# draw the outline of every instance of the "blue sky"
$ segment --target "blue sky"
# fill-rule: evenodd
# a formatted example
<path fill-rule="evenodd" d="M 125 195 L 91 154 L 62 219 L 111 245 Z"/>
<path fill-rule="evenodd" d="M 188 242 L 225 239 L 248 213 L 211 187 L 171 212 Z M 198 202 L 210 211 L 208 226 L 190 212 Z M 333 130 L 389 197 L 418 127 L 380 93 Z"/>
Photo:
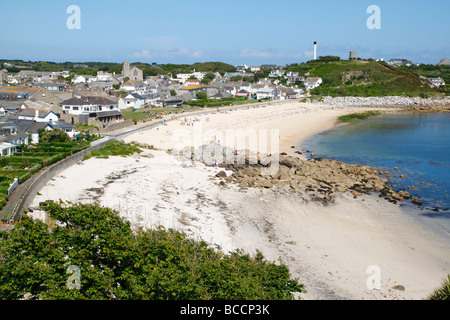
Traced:
<path fill-rule="evenodd" d="M 31 1 L 10 1 L 1 4 L 0 35 L 0 59 L 17 59 L 36 61 L 75 62 L 98 61 L 110 62 L 189 63 L 211 61 L 220 61 L 236 65 L 285 64 L 312 60 L 313 41 L 318 41 L 318 56 L 335 55 L 347 60 L 349 51 L 356 51 L 359 58 L 403 58 L 422 63 L 436 63 L 445 57 L 450 58 L 450 18 L 450 0 L 390 0 L 322 0 L 318 1 L 288 0 L 198 0 L 146 1 L 130 0 L 126 1 L 78 0 L 35 0 Z M 81 11 L 81 30 L 67 29 L 66 22 L 70 15 L 66 12 L 69 5 L 78 5 Z M 381 29 L 370 30 L 365 23 L 371 15 L 365 11 L 371 5 L 377 5 L 381 11 Z"/>

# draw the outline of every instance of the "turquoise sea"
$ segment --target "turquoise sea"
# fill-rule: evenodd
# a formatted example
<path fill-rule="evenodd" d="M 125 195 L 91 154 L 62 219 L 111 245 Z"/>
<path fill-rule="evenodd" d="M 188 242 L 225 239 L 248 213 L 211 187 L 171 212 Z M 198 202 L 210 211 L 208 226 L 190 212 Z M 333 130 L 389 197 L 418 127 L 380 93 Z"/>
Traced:
<path fill-rule="evenodd" d="M 434 218 L 450 232 L 450 113 L 402 113 L 384 115 L 373 117 L 337 127 L 314 135 L 301 142 L 296 148 L 304 153 L 314 152 L 317 157 L 333 159 L 351 164 L 357 163 L 387 170 L 391 173 L 391 183 L 396 191 L 407 190 L 412 196 L 423 197 L 421 206 L 412 205 L 410 201 L 404 201 L 400 204 L 407 210 L 413 210 L 422 217 Z M 415 186 L 414 190 L 408 189 L 407 186 Z"/>

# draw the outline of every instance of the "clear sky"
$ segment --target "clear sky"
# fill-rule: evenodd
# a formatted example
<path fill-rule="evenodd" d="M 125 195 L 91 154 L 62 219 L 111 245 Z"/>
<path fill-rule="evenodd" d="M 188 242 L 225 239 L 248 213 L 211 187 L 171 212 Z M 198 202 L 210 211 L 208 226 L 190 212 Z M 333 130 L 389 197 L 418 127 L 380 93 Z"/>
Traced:
<path fill-rule="evenodd" d="M 0 8 L 0 59 L 16 59 L 36 61 L 73 62 L 99 61 L 104 62 L 188 63 L 212 61 L 220 61 L 236 65 L 285 64 L 312 60 L 313 42 L 318 41 L 317 56 L 334 55 L 347 60 L 350 51 L 356 51 L 358 57 L 379 59 L 404 58 L 421 63 L 436 63 L 445 57 L 450 58 L 450 0 L 317 0 L 221 0 L 158 0 L 120 0 L 26 0 L 22 1 L 2 1 Z M 65 22 L 72 15 L 66 11 L 70 5 L 77 5 L 80 9 L 81 29 L 70 30 Z M 371 4 L 380 7 L 380 29 L 369 29 L 366 22 L 372 14 L 366 11 Z"/>

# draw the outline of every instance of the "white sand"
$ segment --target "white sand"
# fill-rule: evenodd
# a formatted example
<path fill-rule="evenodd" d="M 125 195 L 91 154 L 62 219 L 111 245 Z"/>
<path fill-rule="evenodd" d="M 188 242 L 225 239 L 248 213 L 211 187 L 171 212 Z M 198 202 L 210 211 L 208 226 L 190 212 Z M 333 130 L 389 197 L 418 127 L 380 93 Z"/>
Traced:
<path fill-rule="evenodd" d="M 420 225 L 398 207 L 375 196 L 366 196 L 354 199 L 348 195 L 339 195 L 335 204 L 326 207 L 304 200 L 302 194 L 282 194 L 268 190 L 249 189 L 244 193 L 232 184 L 220 188 L 214 175 L 219 169 L 177 159 L 163 151 L 151 151 L 155 158 L 139 157 L 100 159 L 90 159 L 83 165 L 76 165 L 66 170 L 47 185 L 34 200 L 33 206 L 46 199 L 91 202 L 97 199 L 103 205 L 115 209 L 135 224 L 150 227 L 161 225 L 187 231 L 225 251 L 241 248 L 252 254 L 259 250 L 270 260 L 280 259 L 290 267 L 292 275 L 305 284 L 308 292 L 301 297 L 307 299 L 423 299 L 434 288 L 441 285 L 443 279 L 450 271 L 450 245 Z M 204 129 L 217 128 L 259 128 L 280 129 L 280 151 L 292 152 L 290 146 L 314 132 L 332 126 L 337 115 L 348 113 L 349 110 L 298 104 L 287 105 L 210 114 L 208 122 L 202 115 Z M 160 148 L 172 148 L 171 132 L 182 127 L 176 122 L 130 136 L 126 140 L 148 143 Z M 366 284 L 372 273 L 366 273 L 372 265 L 380 269 L 380 288 L 371 290 Z M 392 289 L 397 285 L 405 286 L 405 291 Z M 192 131 L 193 127 L 181 126 Z M 270 114 L 271 122 L 266 118 Z"/>

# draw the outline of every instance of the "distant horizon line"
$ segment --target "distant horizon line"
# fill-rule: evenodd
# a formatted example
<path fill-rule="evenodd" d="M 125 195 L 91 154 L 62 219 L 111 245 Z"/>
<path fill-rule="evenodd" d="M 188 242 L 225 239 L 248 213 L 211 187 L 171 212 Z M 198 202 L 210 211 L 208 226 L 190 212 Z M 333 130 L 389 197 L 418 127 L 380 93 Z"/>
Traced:
<path fill-rule="evenodd" d="M 125 62 L 130 62 L 130 64 L 146 64 L 150 66 L 155 65 L 166 65 L 170 64 L 177 65 L 192 65 L 198 63 L 206 63 L 210 62 L 215 63 L 217 62 L 227 64 L 233 66 L 240 66 L 244 64 L 249 66 L 273 65 L 282 66 L 282 64 L 274 63 L 249 64 L 244 63 L 238 64 L 233 64 L 228 62 L 216 60 L 211 60 L 199 61 L 191 63 L 181 63 L 169 62 L 165 63 L 151 62 L 136 61 L 132 62 L 130 59 L 121 61 L 122 62 L 114 61 L 89 60 L 83 61 L 65 61 L 37 60 L 11 59 L 1 58 L 0 57 L 0 61 L 4 62 L 7 61 L 18 61 L 30 63 L 36 63 L 43 62 L 57 64 L 72 63 L 70 64 L 97 63 L 123 64 Z M 383 61 L 396 60 L 409 60 L 414 64 L 435 65 L 437 64 L 447 57 L 443 57 L 440 61 L 433 63 L 414 62 L 410 59 L 404 58 L 397 58 L 383 59 Z M 290 62 L 283 65 L 290 65 L 295 64 L 306 63 L 315 59 L 311 59 L 307 60 L 295 62 Z M 363 60 L 367 60 L 371 59 L 376 60 L 382 60 L 379 58 L 364 58 L 358 57 L 357 59 Z M 349 59 L 343 59 L 342 57 L 336 56 L 337 57 L 344 61 L 351 60 Z M 334 55 L 327 55 L 323 56 L 319 56 L 318 58 L 323 57 L 332 56 Z"/>

